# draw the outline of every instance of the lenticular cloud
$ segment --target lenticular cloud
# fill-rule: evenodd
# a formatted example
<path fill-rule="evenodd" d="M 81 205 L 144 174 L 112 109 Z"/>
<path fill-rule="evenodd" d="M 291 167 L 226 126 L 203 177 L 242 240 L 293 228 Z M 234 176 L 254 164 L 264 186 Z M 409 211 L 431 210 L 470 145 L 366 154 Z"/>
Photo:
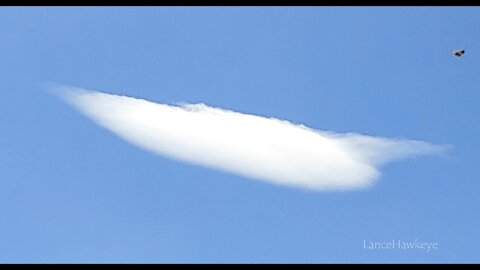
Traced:
<path fill-rule="evenodd" d="M 200 104 L 173 105 L 161 104 L 140 99 L 71 87 L 56 87 L 57 92 L 67 101 L 99 125 L 111 131 L 131 143 L 149 151 L 178 160 L 231 172 L 253 179 L 263 180 L 273 183 L 316 190 L 345 190 L 366 187 L 372 184 L 380 176 L 378 167 L 392 160 L 418 155 L 441 153 L 446 147 L 419 141 L 381 138 L 351 133 L 341 134 L 317 130 L 278 119 L 246 114 Z"/>

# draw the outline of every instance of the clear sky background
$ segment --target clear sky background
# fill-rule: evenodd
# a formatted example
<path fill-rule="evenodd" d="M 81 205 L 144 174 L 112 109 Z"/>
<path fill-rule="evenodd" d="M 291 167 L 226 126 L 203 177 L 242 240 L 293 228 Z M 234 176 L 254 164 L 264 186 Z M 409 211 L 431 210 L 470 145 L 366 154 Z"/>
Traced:
<path fill-rule="evenodd" d="M 149 262 L 223 262 L 326 263 L 349 262 L 480 262 L 479 127 L 480 105 L 480 8 L 476 7 L 165 7 L 73 7 L 41 8 L 2 7 L 0 13 L 0 262 Z M 314 192 L 279 186 L 168 159 L 137 148 L 97 125 L 45 90 L 44 82 L 53 82 L 132 96 L 159 102 L 198 102 L 242 112 L 285 119 L 317 129 L 339 132 L 356 132 L 374 136 L 408 138 L 455 146 L 446 157 L 430 156 L 390 163 L 382 169 L 383 177 L 368 190 L 343 192 Z M 366 250 L 362 241 L 387 241 L 392 240 L 438 242 L 439 250 Z M 454 58 L 450 50 L 466 47 L 467 51 L 461 59 Z"/>

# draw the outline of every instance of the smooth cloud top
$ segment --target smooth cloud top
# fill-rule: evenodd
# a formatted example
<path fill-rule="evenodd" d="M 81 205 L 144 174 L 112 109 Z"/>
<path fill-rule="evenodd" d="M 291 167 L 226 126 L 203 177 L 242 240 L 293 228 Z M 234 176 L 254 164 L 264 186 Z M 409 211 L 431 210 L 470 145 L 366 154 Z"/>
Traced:
<path fill-rule="evenodd" d="M 187 162 L 238 174 L 249 178 L 263 180 L 279 184 L 317 190 L 342 190 L 366 187 L 372 184 L 379 176 L 378 166 L 392 160 L 416 155 L 441 153 L 447 148 L 420 141 L 389 139 L 362 135 L 353 133 L 341 134 L 316 130 L 282 120 L 241 113 L 200 104 L 189 104 L 178 106 L 156 103 L 140 99 L 71 87 L 56 87 L 56 92 L 67 101 L 98 124 L 108 129 L 132 144 L 161 155 Z"/>

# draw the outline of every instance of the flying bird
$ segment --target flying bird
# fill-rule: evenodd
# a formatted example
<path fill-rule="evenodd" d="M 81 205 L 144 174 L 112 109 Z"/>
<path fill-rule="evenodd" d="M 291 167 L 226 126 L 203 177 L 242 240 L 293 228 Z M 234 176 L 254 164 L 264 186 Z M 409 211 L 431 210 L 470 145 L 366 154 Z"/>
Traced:
<path fill-rule="evenodd" d="M 463 49 L 461 50 L 454 50 L 453 53 L 456 57 L 461 57 L 465 52 L 465 50 Z"/>

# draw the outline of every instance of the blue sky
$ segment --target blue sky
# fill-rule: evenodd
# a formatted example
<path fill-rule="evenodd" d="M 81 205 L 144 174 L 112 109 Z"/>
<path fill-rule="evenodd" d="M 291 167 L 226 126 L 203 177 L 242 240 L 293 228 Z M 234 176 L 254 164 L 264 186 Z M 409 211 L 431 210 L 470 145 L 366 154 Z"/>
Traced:
<path fill-rule="evenodd" d="M 348 262 L 480 262 L 480 227 L 478 166 L 480 129 L 476 120 L 480 114 L 478 85 L 480 8 L 474 7 L 102 7 L 2 7 L 0 16 L 0 262 L 181 262 L 286 262 L 325 263 Z M 45 90 L 44 82 L 53 82 L 133 96 L 159 102 L 200 102 L 241 112 L 281 118 L 317 129 L 339 132 L 356 132 L 375 136 L 416 139 L 455 147 L 446 157 L 430 156 L 390 163 L 382 169 L 383 175 L 376 185 L 366 190 L 342 192 L 314 192 L 279 186 L 168 159 L 137 148 L 97 125 Z M 419 240 L 438 243 L 438 250 L 364 250 L 364 241 L 387 241 L 392 239 L 407 241 Z M 461 59 L 453 58 L 451 50 L 467 46 L 467 51 Z"/>

